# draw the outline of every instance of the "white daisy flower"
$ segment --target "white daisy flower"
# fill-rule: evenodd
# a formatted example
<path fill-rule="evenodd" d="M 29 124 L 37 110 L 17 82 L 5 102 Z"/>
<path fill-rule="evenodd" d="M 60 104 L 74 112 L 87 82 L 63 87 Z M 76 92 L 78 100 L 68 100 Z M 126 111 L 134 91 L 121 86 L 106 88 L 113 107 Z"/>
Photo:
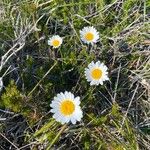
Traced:
<path fill-rule="evenodd" d="M 88 65 L 88 68 L 85 68 L 85 75 L 88 82 L 90 82 L 90 85 L 99 85 L 99 84 L 103 85 L 103 81 L 108 80 L 109 80 L 108 75 L 107 68 L 108 70 L 107 66 L 106 66 L 102 63 L 99 62 L 101 61 L 97 61 L 95 64 L 93 61 Z"/>
<path fill-rule="evenodd" d="M 85 43 L 89 44 L 92 43 L 90 44 L 96 43 L 99 39 L 99 34 L 96 29 L 92 26 L 93 27 L 84 27 L 81 31 L 80 29 L 80 34 L 81 40 Z"/>
<path fill-rule="evenodd" d="M 50 39 L 49 37 L 48 44 L 49 45 L 53 47 L 53 48 L 57 48 L 61 46 L 59 45 L 61 45 L 63 40 L 62 39 L 59 35 L 56 35 L 52 36 Z"/>
<path fill-rule="evenodd" d="M 57 119 L 55 120 L 57 121 L 63 123 L 61 124 L 67 123 L 71 121 L 72 124 L 76 124 L 77 121 L 80 121 L 83 116 L 81 108 L 79 105 L 80 105 L 80 97 L 74 97 L 74 95 L 70 92 L 65 91 L 64 93 L 57 94 L 57 95 L 54 99 L 50 105 L 52 107 L 51 112 L 54 113 L 53 118 Z"/>

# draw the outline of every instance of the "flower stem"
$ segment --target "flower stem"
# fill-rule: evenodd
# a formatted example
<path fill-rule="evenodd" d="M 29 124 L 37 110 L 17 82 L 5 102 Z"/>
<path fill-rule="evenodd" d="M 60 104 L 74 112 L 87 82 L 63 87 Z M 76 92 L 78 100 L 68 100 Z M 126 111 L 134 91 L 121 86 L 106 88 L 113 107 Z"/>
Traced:
<path fill-rule="evenodd" d="M 55 137 L 51 143 L 47 148 L 46 150 L 50 150 L 51 148 L 57 140 L 61 134 L 65 129 L 67 126 L 67 124 L 64 124 L 61 129 Z"/>
<path fill-rule="evenodd" d="M 35 90 L 45 78 L 56 65 L 57 63 L 56 61 L 54 64 L 46 73 L 42 78 L 35 86 L 32 90 L 28 95 L 27 97 L 31 96 L 32 94 Z"/>

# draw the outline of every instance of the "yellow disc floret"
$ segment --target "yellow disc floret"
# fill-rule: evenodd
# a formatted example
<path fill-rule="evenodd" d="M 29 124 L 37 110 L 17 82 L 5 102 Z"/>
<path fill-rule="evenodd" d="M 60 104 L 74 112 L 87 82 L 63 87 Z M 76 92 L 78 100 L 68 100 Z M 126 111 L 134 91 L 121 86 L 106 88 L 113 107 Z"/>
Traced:
<path fill-rule="evenodd" d="M 71 100 L 67 100 L 67 99 L 63 101 L 62 102 L 60 106 L 60 110 L 63 115 L 68 116 L 66 115 L 71 115 L 74 111 L 75 110 L 75 106 L 73 102 Z"/>
<path fill-rule="evenodd" d="M 94 38 L 94 34 L 90 32 L 89 32 L 85 34 L 85 39 L 88 41 L 92 41 Z"/>
<path fill-rule="evenodd" d="M 52 43 L 52 44 L 54 47 L 58 47 L 60 45 L 60 41 L 58 40 L 54 40 Z"/>
<path fill-rule="evenodd" d="M 100 79 L 102 76 L 102 70 L 95 68 L 97 69 L 93 69 L 91 73 L 92 78 L 96 80 Z"/>

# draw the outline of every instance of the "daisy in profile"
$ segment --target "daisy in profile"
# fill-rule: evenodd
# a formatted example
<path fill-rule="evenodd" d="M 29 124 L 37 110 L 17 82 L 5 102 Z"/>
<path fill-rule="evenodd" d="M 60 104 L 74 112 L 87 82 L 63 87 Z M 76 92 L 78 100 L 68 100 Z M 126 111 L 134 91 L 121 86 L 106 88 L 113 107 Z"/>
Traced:
<path fill-rule="evenodd" d="M 84 43 L 91 44 L 96 43 L 99 39 L 99 34 L 96 29 L 92 26 L 93 27 L 85 27 L 81 30 L 80 31 L 80 35 L 81 39 Z"/>
<path fill-rule="evenodd" d="M 57 94 L 57 95 L 54 99 L 50 105 L 52 107 L 51 112 L 54 113 L 53 118 L 55 118 L 58 122 L 62 123 L 62 124 L 71 122 L 72 124 L 76 124 L 77 121 L 80 121 L 83 116 L 81 108 L 79 105 L 80 105 L 80 97 L 74 97 L 74 95 L 70 92 L 65 91 L 64 93 Z"/>
<path fill-rule="evenodd" d="M 103 85 L 103 83 L 105 80 L 109 80 L 108 75 L 107 68 L 108 70 L 107 66 L 106 66 L 102 63 L 99 62 L 101 61 L 97 61 L 95 64 L 93 61 L 87 66 L 89 67 L 85 69 L 85 75 L 88 82 L 90 82 L 90 85 L 99 85 L 99 84 Z"/>
<path fill-rule="evenodd" d="M 53 47 L 53 48 L 57 48 L 61 46 L 63 40 L 62 39 L 59 35 L 56 35 L 52 36 L 50 39 L 49 37 L 48 44 L 49 45 Z"/>

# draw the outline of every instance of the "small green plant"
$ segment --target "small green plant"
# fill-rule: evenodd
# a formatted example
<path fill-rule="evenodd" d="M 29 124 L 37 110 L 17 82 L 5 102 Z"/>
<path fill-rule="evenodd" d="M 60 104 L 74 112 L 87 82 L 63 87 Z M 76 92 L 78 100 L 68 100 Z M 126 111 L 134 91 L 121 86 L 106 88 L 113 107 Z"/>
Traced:
<path fill-rule="evenodd" d="M 18 89 L 16 84 L 15 84 L 14 80 L 11 80 L 9 84 L 6 88 L 6 91 L 2 94 L 1 98 L 2 104 L 1 102 L 1 106 L 6 108 L 7 109 L 16 113 L 20 113 L 23 116 L 29 121 L 30 125 L 34 124 L 39 118 L 40 117 L 40 113 L 39 112 L 41 111 L 37 112 L 38 108 L 37 107 L 39 106 L 34 106 L 33 102 L 32 102 L 31 98 L 28 98 L 23 95 Z M 29 102 L 30 100 L 30 106 L 27 102 L 27 98 Z"/>
<path fill-rule="evenodd" d="M 5 107 L 6 108 L 11 110 L 15 112 L 21 112 L 22 109 L 24 105 L 22 104 L 24 103 L 23 100 L 23 96 L 19 90 L 18 90 L 16 85 L 14 81 L 15 80 L 11 80 L 9 85 L 6 87 L 6 91 L 5 92 L 1 97 L 2 102 Z"/>

